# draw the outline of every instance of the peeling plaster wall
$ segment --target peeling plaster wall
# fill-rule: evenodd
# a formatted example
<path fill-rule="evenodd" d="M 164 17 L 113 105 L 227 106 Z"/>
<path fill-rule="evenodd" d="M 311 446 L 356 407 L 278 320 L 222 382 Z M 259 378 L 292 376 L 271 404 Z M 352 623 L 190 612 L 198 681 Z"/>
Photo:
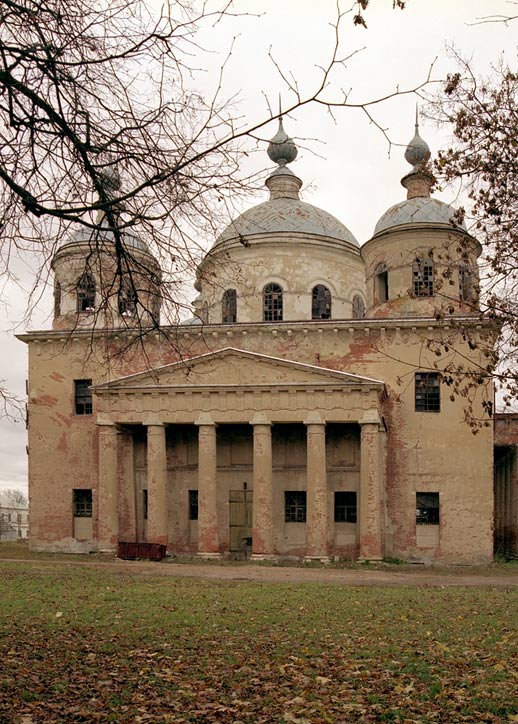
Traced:
<path fill-rule="evenodd" d="M 385 555 L 408 559 L 473 563 L 489 561 L 492 555 L 493 492 L 492 485 L 492 428 L 483 428 L 475 438 L 463 420 L 463 399 L 449 400 L 449 388 L 441 386 L 441 413 L 415 413 L 414 408 L 414 369 L 428 369 L 445 363 L 428 349 L 427 340 L 452 332 L 433 322 L 395 320 L 391 322 L 362 320 L 344 323 L 331 321 L 302 324 L 232 325 L 174 330 L 175 343 L 189 356 L 230 346 L 385 380 L 388 393 L 382 412 L 386 423 Z M 40 333 L 29 344 L 29 439 L 31 538 L 33 548 L 84 550 L 95 548 L 95 541 L 79 543 L 73 540 L 72 488 L 91 487 L 96 512 L 98 434 L 94 416 L 76 416 L 73 407 L 73 379 L 91 378 L 94 384 L 176 360 L 176 350 L 150 334 L 145 356 L 139 347 L 121 357 L 110 356 L 123 341 L 109 335 L 61 337 Z M 441 504 L 440 538 L 434 547 L 416 545 L 415 492 L 439 492 Z M 171 509 L 169 536 L 185 541 L 185 549 L 193 548 L 193 533 L 182 526 Z M 122 497 L 119 522 L 122 530 L 130 535 L 134 504 L 128 491 Z M 195 467 L 182 473 L 182 491 L 195 488 Z M 483 396 L 493 396 L 488 386 L 480 388 L 474 411 L 480 413 Z M 288 475 L 286 484 L 302 484 L 302 471 Z M 337 549 L 353 551 L 353 543 L 335 540 Z M 125 457 L 130 455 L 124 435 L 117 438 Z M 135 454 L 135 469 L 142 488 L 142 469 Z M 477 354 L 462 346 L 457 349 L 469 359 Z M 98 524 L 94 511 L 93 528 L 95 539 Z M 283 513 L 277 499 L 275 516 Z M 328 474 L 331 487 L 334 472 Z M 177 514 L 185 520 L 185 510 Z"/>

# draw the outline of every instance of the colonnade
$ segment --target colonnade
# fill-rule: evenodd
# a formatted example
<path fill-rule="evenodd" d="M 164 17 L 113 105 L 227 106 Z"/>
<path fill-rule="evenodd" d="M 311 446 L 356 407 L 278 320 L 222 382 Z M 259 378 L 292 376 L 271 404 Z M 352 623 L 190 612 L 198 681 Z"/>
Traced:
<path fill-rule="evenodd" d="M 376 410 L 366 412 L 358 422 L 361 427 L 361 440 L 359 510 L 358 518 L 360 560 L 380 560 L 383 556 L 382 512 L 383 508 L 383 479 L 381 457 L 380 422 Z M 309 412 L 305 418 L 307 441 L 307 488 L 306 559 L 328 560 L 332 550 L 332 525 L 329 519 L 325 433 L 325 421 L 319 413 Z M 253 428 L 253 516 L 252 557 L 261 559 L 275 556 L 274 535 L 271 420 L 263 413 L 258 413 L 249 421 Z M 195 421 L 198 431 L 198 554 L 205 557 L 220 557 L 220 550 L 217 513 L 217 465 L 216 424 L 209 413 L 201 413 Z M 113 422 L 99 422 L 99 434 L 98 507 L 99 511 L 98 534 L 100 550 L 110 550 L 116 548 L 118 537 L 118 489 L 117 424 Z M 147 420 L 147 473 L 148 505 L 147 541 L 168 545 L 168 515 L 166 437 L 166 423 Z"/>

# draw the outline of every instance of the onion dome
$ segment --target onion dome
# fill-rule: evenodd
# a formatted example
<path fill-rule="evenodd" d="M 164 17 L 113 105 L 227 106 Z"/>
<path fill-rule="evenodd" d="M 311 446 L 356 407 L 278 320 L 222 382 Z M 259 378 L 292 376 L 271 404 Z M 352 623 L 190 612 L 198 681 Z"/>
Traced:
<path fill-rule="evenodd" d="M 384 213 L 375 226 L 374 236 L 388 229 L 410 224 L 421 224 L 444 225 L 466 231 L 465 223 L 460 224 L 456 219 L 455 211 L 451 206 L 439 200 L 431 198 L 431 189 L 435 179 L 426 167 L 431 155 L 429 146 L 419 133 L 418 119 L 416 110 L 415 134 L 405 150 L 405 159 L 413 167 L 411 172 L 401 179 L 401 183 L 407 190 L 407 199 L 391 207 Z"/>

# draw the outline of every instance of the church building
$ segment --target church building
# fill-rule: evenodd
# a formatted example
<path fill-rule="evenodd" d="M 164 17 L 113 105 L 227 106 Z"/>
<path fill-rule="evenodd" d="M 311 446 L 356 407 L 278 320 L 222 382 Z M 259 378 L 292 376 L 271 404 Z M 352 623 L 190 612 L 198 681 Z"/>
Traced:
<path fill-rule="evenodd" d="M 491 335 L 491 325 L 477 313 L 479 244 L 447 204 L 431 196 L 430 151 L 417 130 L 404 155 L 412 168 L 401 181 L 407 193 L 388 209 L 374 225 L 373 236 L 361 245 L 343 222 L 300 198 L 301 181 L 291 168 L 298 150 L 281 123 L 267 150 L 275 168 L 265 180 L 270 199 L 243 212 L 221 233 L 198 266 L 193 320 L 175 327 L 151 328 L 160 311 L 161 272 L 152 250 L 130 232 L 123 235 L 132 266 L 120 284 L 111 232 L 97 234 L 95 246 L 86 230 L 66 238 L 54 256 L 55 301 L 53 329 L 20 334 L 29 351 L 28 443 L 31 547 L 36 550 L 117 551 L 120 543 L 162 544 L 173 555 L 263 559 L 288 558 L 325 561 L 347 559 L 477 564 L 493 560 L 493 422 L 474 435 L 465 418 L 465 398 L 452 394 L 450 366 L 460 362 L 468 372 L 483 363 L 477 339 Z M 483 421 L 493 397 L 492 384 L 483 379 L 473 393 L 473 415 Z M 150 327 L 145 346 L 129 345 L 135 320 Z"/>

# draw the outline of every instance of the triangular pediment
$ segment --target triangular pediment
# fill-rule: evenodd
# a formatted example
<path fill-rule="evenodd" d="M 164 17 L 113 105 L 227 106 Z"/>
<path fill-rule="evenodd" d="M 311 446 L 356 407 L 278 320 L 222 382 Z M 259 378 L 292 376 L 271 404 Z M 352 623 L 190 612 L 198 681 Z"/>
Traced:
<path fill-rule="evenodd" d="M 267 386 L 283 384 L 338 384 L 359 386 L 366 385 L 383 387 L 383 382 L 369 378 L 339 371 L 233 348 L 225 348 L 220 350 L 121 378 L 97 386 L 93 389 L 100 391 L 113 388 L 147 388 L 187 386 L 234 386 Z"/>

